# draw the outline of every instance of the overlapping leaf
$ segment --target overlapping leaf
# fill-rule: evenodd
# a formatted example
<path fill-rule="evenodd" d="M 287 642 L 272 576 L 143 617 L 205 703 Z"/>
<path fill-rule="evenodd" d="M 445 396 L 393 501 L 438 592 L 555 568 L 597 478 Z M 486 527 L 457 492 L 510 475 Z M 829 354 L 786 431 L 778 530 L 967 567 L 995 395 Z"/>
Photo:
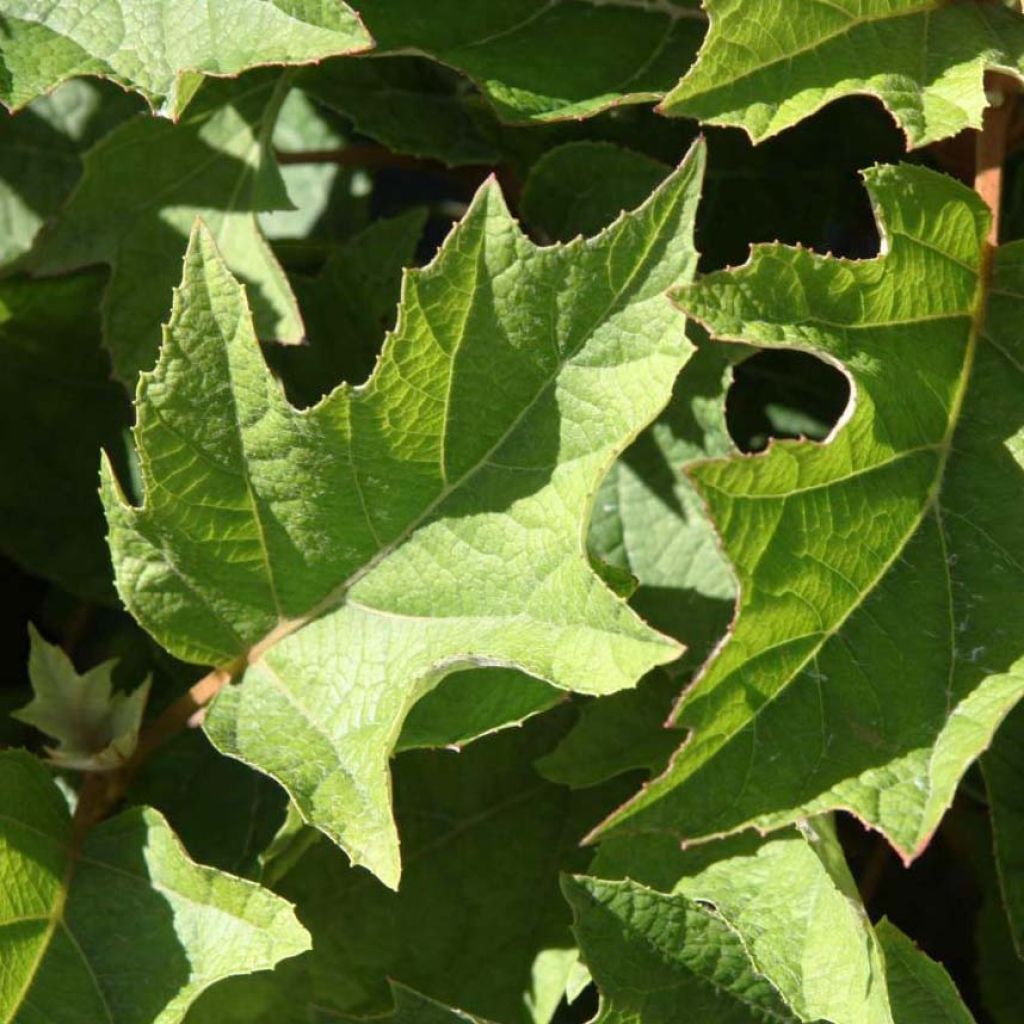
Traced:
<path fill-rule="evenodd" d="M 276 72 L 258 72 L 240 80 L 209 83 L 183 123 L 176 125 L 150 117 L 137 117 L 110 133 L 86 154 L 83 178 L 51 228 L 39 238 L 31 268 L 42 273 L 57 273 L 97 263 L 110 264 L 111 275 L 103 303 L 104 341 L 111 354 L 115 375 L 129 384 L 154 363 L 170 291 L 180 276 L 180 257 L 196 216 L 201 216 L 219 244 L 229 265 L 249 286 L 260 337 L 295 343 L 304 335 L 299 312 L 285 276 L 259 230 L 255 213 L 291 206 L 267 144 L 288 83 Z"/>
<path fill-rule="evenodd" d="M 130 810 L 90 831 L 84 840 L 74 834 L 65 800 L 42 765 L 23 752 L 0 752 L 0 791 L 4 813 L 0 821 L 0 940 L 4 968 L 0 975 L 0 1018 L 11 1023 L 108 1021 L 112 1024 L 170 1024 L 182 1020 L 190 1004 L 204 989 L 223 977 L 266 968 L 309 947 L 308 938 L 286 902 L 259 887 L 189 861 L 161 815 L 149 809 Z"/>
<path fill-rule="evenodd" d="M 629 687 L 649 668 L 677 657 L 678 646 L 642 623 L 591 571 L 582 546 L 592 495 L 611 462 L 664 405 L 691 347 L 664 290 L 693 273 L 692 230 L 703 160 L 700 147 L 649 201 L 594 239 L 541 250 L 519 233 L 493 184 L 485 185 L 430 267 L 407 275 L 398 323 L 369 382 L 358 390 L 342 387 L 302 414 L 290 407 L 259 356 L 243 294 L 202 230 L 195 235 L 157 369 L 140 383 L 136 437 L 146 498 L 138 510 L 124 502 L 108 468 L 102 483 L 119 590 L 129 609 L 170 651 L 190 661 L 243 666 L 241 683 L 220 693 L 204 724 L 218 746 L 281 780 L 306 817 L 392 886 L 399 876 L 397 840 L 389 808 L 388 756 L 410 705 L 452 670 L 473 665 L 507 665 L 566 688 L 597 694 Z"/>
<path fill-rule="evenodd" d="M 680 294 L 681 304 L 722 338 L 815 351 L 846 369 L 855 388 L 850 410 L 827 443 L 782 442 L 761 456 L 709 462 L 693 471 L 739 577 L 741 594 L 731 634 L 678 709 L 678 721 L 694 731 L 665 774 L 612 819 L 611 829 L 664 831 L 692 839 L 753 825 L 769 828 L 827 808 L 846 808 L 883 833 L 907 860 L 925 847 L 967 766 L 986 748 L 1001 720 L 1024 692 L 1020 620 L 1023 613 L 1024 521 L 1015 513 L 1022 482 L 1024 388 L 1020 323 L 1024 246 L 987 247 L 988 212 L 977 196 L 951 179 L 917 167 L 882 167 L 866 176 L 883 235 L 883 255 L 864 262 L 836 260 L 781 246 L 756 247 L 748 267 L 709 276 Z"/>
<path fill-rule="evenodd" d="M 932 1024 L 970 1024 L 972 1019 L 944 970 L 887 921 L 872 929 L 830 823 L 820 818 L 787 835 L 765 839 L 748 834 L 685 851 L 663 836 L 610 842 L 601 848 L 591 870 L 599 877 L 570 880 L 565 889 L 574 908 L 581 949 L 603 996 L 599 1021 L 635 1020 L 644 1024 L 678 1020 L 684 1012 L 703 1022 L 828 1021 L 837 1024 Z"/>
<path fill-rule="evenodd" d="M 668 0 L 654 4 L 633 0 L 515 0 L 499 4 L 486 0 L 436 0 L 428 8 L 416 0 L 361 0 L 357 7 L 382 52 L 419 52 L 465 72 L 482 88 L 502 118 L 516 123 L 588 116 L 612 106 L 659 99 L 693 58 L 706 27 L 696 0 Z"/>
<path fill-rule="evenodd" d="M 948 3 L 941 0 L 755 0 L 705 0 L 710 29 L 695 66 L 665 98 L 660 108 L 666 113 L 694 117 L 706 123 L 742 126 L 755 141 L 779 133 L 833 100 L 857 93 L 879 97 L 903 129 L 912 148 L 979 126 L 986 99 L 983 80 L 985 69 L 998 69 L 1024 76 L 1024 16 L 999 3 Z"/>
<path fill-rule="evenodd" d="M 161 0 L 105 0 L 91 4 L 26 0 L 5 0 L 0 62 L 0 102 L 15 110 L 74 75 L 101 75 L 142 94 L 154 109 L 178 118 L 206 75 L 231 76 L 258 65 L 308 63 L 328 56 L 364 50 L 372 42 L 353 10 L 341 0 L 328 4 L 309 4 L 283 0 L 226 0 L 201 4 Z"/>

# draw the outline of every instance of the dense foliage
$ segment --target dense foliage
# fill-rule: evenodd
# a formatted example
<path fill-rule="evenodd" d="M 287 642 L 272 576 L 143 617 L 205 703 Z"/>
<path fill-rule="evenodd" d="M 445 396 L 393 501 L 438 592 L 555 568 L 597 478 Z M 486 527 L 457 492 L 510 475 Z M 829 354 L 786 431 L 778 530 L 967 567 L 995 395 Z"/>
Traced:
<path fill-rule="evenodd" d="M 8 596 L 0 703 L 0 1021 L 18 1024 L 296 1024 L 370 1018 L 402 1024 L 782 1024 L 1021 1024 L 1024 1014 L 1024 167 L 1024 12 L 1003 0 L 100 0 L 0 0 L 0 571 Z"/>

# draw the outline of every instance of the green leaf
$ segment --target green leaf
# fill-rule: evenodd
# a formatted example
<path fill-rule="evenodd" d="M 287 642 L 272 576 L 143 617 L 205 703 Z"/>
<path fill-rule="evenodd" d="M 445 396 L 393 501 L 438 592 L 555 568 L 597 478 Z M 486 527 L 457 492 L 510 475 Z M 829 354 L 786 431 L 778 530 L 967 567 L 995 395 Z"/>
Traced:
<path fill-rule="evenodd" d="M 266 968 L 309 947 L 308 938 L 286 902 L 259 887 L 189 861 L 162 817 L 152 809 L 132 809 L 90 831 L 84 838 L 75 835 L 65 801 L 43 765 L 21 751 L 0 752 L 0 880 L 0 928 L 4 951 L 4 969 L 0 977 L 0 1017 L 15 1024 L 109 1021 L 113 1024 L 171 1024 L 180 1020 L 197 995 L 220 978 Z"/>
<path fill-rule="evenodd" d="M 528 718 L 551 708 L 565 700 L 564 691 L 513 669 L 487 668 L 461 671 L 449 675 L 412 707 L 403 724 L 395 751 L 437 747 L 460 747 L 475 739 L 506 727 L 520 724 Z"/>
<path fill-rule="evenodd" d="M 608 142 L 579 140 L 549 150 L 535 162 L 523 189 L 521 204 L 524 218 L 533 226 L 541 229 L 553 240 L 568 241 L 578 234 L 593 234 L 608 224 L 623 210 L 638 206 L 670 173 L 671 168 L 659 161 Z"/>
<path fill-rule="evenodd" d="M 749 266 L 705 278 L 679 295 L 682 305 L 721 338 L 818 352 L 844 369 L 855 388 L 850 407 L 826 443 L 780 442 L 760 456 L 709 462 L 692 470 L 738 574 L 741 594 L 731 634 L 680 706 L 678 722 L 694 730 L 666 773 L 610 821 L 620 831 L 664 831 L 693 840 L 753 825 L 767 829 L 831 808 L 847 809 L 886 836 L 907 861 L 924 849 L 968 765 L 987 747 L 999 723 L 1024 692 L 1020 632 L 1024 522 L 1012 512 L 1021 486 L 1021 338 L 1019 330 L 1024 244 L 987 250 L 988 213 L 978 196 L 953 180 L 918 167 L 879 167 L 866 176 L 884 242 L 882 256 L 868 261 L 842 261 L 780 246 L 755 247 Z"/>
<path fill-rule="evenodd" d="M 128 803 L 152 806 L 165 816 L 191 857 L 199 862 L 244 877 L 259 878 L 262 853 L 273 840 L 285 817 L 287 798 L 275 781 L 216 751 L 200 729 L 187 729 L 145 761 L 133 776 L 126 797 Z"/>
<path fill-rule="evenodd" d="M 392 983 L 392 991 L 395 1005 L 393 1012 L 374 1018 L 384 1024 L 443 1024 L 487 1024 L 485 1020 L 442 1005 L 398 984 Z M 364 1018 L 347 1018 L 354 1021 L 364 1020 Z"/>
<path fill-rule="evenodd" d="M 360 134 L 373 138 L 394 152 L 442 161 L 449 166 L 497 163 L 501 157 L 494 138 L 496 131 L 494 116 L 465 79 L 449 69 L 421 57 L 398 57 L 334 60 L 303 71 L 297 82 L 312 97 L 346 116 Z"/>
<path fill-rule="evenodd" d="M 592 572 L 581 547 L 591 496 L 613 460 L 662 407 L 690 350 L 682 316 L 665 300 L 664 290 L 693 273 L 692 228 L 704 155 L 700 147 L 646 204 L 594 239 L 541 250 L 519 232 L 493 182 L 485 185 L 430 267 L 406 274 L 399 320 L 367 385 L 339 388 L 314 408 L 298 414 L 285 400 L 259 356 L 244 296 L 203 230 L 195 234 L 157 369 L 140 382 L 136 434 L 146 498 L 141 509 L 128 506 L 105 467 L 103 493 L 119 590 L 131 613 L 169 650 L 188 661 L 244 665 L 241 683 L 221 692 L 204 725 L 218 747 L 280 780 L 309 820 L 392 886 L 399 876 L 398 842 L 389 809 L 388 755 L 410 706 L 457 667 L 512 666 L 566 689 L 599 694 L 629 687 L 651 667 L 677 657 L 678 645 L 645 626 Z"/>
<path fill-rule="evenodd" d="M 313 951 L 263 978 L 235 980 L 217 988 L 195 1006 L 188 1024 L 215 1024 L 230 1003 L 290 1003 L 298 1020 L 308 1020 L 318 1009 L 323 1015 L 384 1013 L 391 1002 L 388 978 L 410 986 L 432 998 L 507 1024 L 547 1024 L 561 1000 L 575 955 L 567 908 L 559 897 L 559 871 L 584 869 L 592 854 L 579 847 L 579 839 L 591 821 L 618 798 L 624 787 L 576 794 L 540 779 L 531 764 L 565 728 L 566 715 L 557 713 L 476 743 L 461 753 L 442 751 L 404 753 L 395 760 L 395 807 L 406 864 L 400 891 L 395 894 L 363 870 L 354 869 L 341 851 L 320 837 L 273 884 L 292 903 L 313 937 Z M 248 1019 L 248 1024 L 274 1019 L 265 1011 Z"/>
<path fill-rule="evenodd" d="M 659 99 L 692 60 L 706 27 L 696 0 L 672 0 L 654 5 L 589 0 L 514 0 L 496 5 L 492 0 L 435 0 L 427 8 L 417 0 L 360 0 L 359 11 L 381 51 L 418 52 L 464 72 L 478 84 L 503 119 L 513 122 L 536 122 L 589 116 L 610 107 Z"/>
<path fill-rule="evenodd" d="M 1024 801 L 1021 781 L 1024 776 L 1024 706 L 1018 706 L 1009 716 L 997 733 L 992 748 L 981 760 L 989 799 L 997 869 L 1013 940 L 1019 956 L 1024 960 Z"/>
<path fill-rule="evenodd" d="M 658 893 L 629 881 L 613 882 L 579 876 L 563 880 L 563 891 L 573 910 L 575 933 L 585 961 L 601 993 L 601 1006 L 593 1024 L 670 1024 L 686 1017 L 709 1024 L 754 1024 L 799 1021 L 772 986 L 754 970 L 741 939 L 711 909 L 689 899 Z"/>
<path fill-rule="evenodd" d="M 985 69 L 997 69 L 1024 77 L 1024 17 L 997 3 L 946 3 L 926 0 L 704 0 L 711 26 L 696 64 L 661 103 L 663 113 L 697 118 L 705 123 L 742 126 L 754 141 L 765 139 L 793 125 L 835 99 L 856 94 L 874 95 L 886 106 L 905 133 L 911 149 L 954 135 L 967 127 L 979 128 L 986 99 L 983 81 Z"/>
<path fill-rule="evenodd" d="M 51 228 L 41 235 L 31 260 L 31 269 L 44 273 L 59 273 L 97 263 L 109 264 L 112 272 L 103 303 L 104 341 L 110 352 L 116 377 L 130 384 L 154 362 L 171 289 L 180 276 L 180 258 L 196 216 L 201 216 L 220 246 L 229 265 L 249 286 L 260 337 L 296 344 L 304 336 L 301 319 L 285 275 L 259 231 L 256 213 L 291 205 L 267 144 L 288 82 L 278 72 L 258 72 L 240 80 L 209 82 L 181 125 L 141 116 L 112 131 L 85 155 L 83 178 Z"/>
<path fill-rule="evenodd" d="M 138 107 L 136 99 L 112 87 L 102 88 L 95 82 L 76 81 L 63 85 L 51 95 L 40 98 L 17 116 L 0 114 L 0 265 L 28 252 L 35 236 L 47 218 L 56 212 L 81 176 L 81 153 L 104 133 Z"/>
<path fill-rule="evenodd" d="M 307 343 L 300 346 L 268 346 L 264 352 L 270 366 L 281 376 L 289 399 L 300 407 L 312 405 L 344 381 L 354 384 L 363 383 L 373 370 L 385 333 L 394 326 L 395 311 L 399 301 L 403 268 L 412 265 L 426 218 L 426 210 L 416 207 L 396 217 L 377 220 L 359 234 L 335 248 L 316 277 L 296 276 L 291 280 L 306 322 Z"/>
<path fill-rule="evenodd" d="M 183 4 L 168 0 L 100 0 L 86 8 L 74 3 L 44 3 L 39 0 L 4 0 L 3 73 L 0 77 L 0 102 L 14 110 L 72 77 L 86 74 L 104 77 L 141 94 L 154 110 L 175 118 L 181 115 L 205 75 L 233 76 L 258 65 L 308 63 L 330 56 L 368 49 L 372 42 L 354 11 L 340 0 L 327 6 L 290 0 L 221 0 L 215 6 Z"/>
<path fill-rule="evenodd" d="M 109 380 L 109 362 L 100 346 L 99 303 L 103 281 L 100 275 L 89 274 L 50 280 L 7 279 L 0 282 L 0 433 L 12 442 L 0 447 L 0 478 L 13 483 L 0 489 L 0 549 L 29 572 L 54 582 L 85 600 L 111 603 L 115 598 L 101 506 L 97 500 L 95 469 L 98 449 L 105 447 L 122 467 L 130 409 L 123 389 Z"/>
<path fill-rule="evenodd" d="M 823 820 L 803 827 L 803 834 L 790 833 L 767 841 L 746 835 L 686 852 L 661 837 L 611 841 L 601 848 L 590 870 L 602 878 L 629 878 L 672 893 L 656 899 L 646 915 L 647 929 L 654 930 L 666 914 L 692 915 L 699 911 L 713 917 L 719 928 L 712 942 L 730 950 L 735 943 L 743 952 L 743 969 L 735 972 L 739 980 L 726 982 L 730 1005 L 750 983 L 750 971 L 768 982 L 790 1011 L 783 1019 L 851 1024 L 894 1024 L 887 995 L 884 959 L 843 858 L 842 850 L 829 823 Z M 617 882 L 619 899 L 628 892 L 634 907 L 639 907 L 641 895 L 656 896 L 648 890 Z M 581 938 L 585 961 L 589 952 Z"/>
<path fill-rule="evenodd" d="M 887 920 L 883 919 L 876 927 L 875 932 L 884 953 L 889 992 L 895 1024 L 974 1024 L 974 1018 L 967 1009 L 945 969 L 920 951 L 909 938 Z"/>
<path fill-rule="evenodd" d="M 112 673 L 117 661 L 106 661 L 82 675 L 77 673 L 69 657 L 59 646 L 47 643 L 34 627 L 29 625 L 30 647 L 29 672 L 34 695 L 31 703 L 11 713 L 15 718 L 35 727 L 57 741 L 58 747 L 46 749 L 50 759 L 59 767 L 91 771 L 115 769 L 124 764 L 134 751 L 150 686 L 148 677 L 129 694 L 113 692 Z"/>

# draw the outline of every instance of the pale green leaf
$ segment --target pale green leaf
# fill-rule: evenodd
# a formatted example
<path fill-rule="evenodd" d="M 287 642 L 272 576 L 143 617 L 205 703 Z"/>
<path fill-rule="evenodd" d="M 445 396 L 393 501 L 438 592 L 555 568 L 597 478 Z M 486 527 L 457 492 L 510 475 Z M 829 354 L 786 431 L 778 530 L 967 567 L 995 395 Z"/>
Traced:
<path fill-rule="evenodd" d="M 831 101 L 854 94 L 869 94 L 882 100 L 915 148 L 980 125 L 986 98 L 983 79 L 986 69 L 998 69 L 1024 77 L 1024 17 L 998 3 L 951 3 L 940 0 L 704 0 L 711 25 L 695 66 L 662 101 L 663 113 L 697 118 L 705 123 L 741 126 L 757 142 L 790 127 Z"/>
<path fill-rule="evenodd" d="M 340 387 L 312 409 L 296 413 L 269 375 L 255 342 L 245 299 L 204 230 L 195 234 L 157 369 L 141 380 L 135 433 L 146 496 L 142 508 L 127 506 L 107 468 L 103 491 L 120 594 L 136 618 L 179 658 L 211 664 L 245 663 L 240 684 L 221 691 L 204 726 L 220 748 L 280 779 L 310 821 L 393 886 L 399 875 L 398 846 L 390 811 L 387 758 L 410 706 L 452 670 L 474 666 L 510 666 L 566 689 L 599 694 L 627 688 L 649 669 L 677 657 L 678 645 L 649 628 L 601 583 L 588 564 L 582 543 L 593 491 L 613 460 L 661 409 L 690 350 L 682 317 L 663 296 L 667 287 L 691 277 L 695 262 L 691 236 L 704 154 L 700 146 L 646 204 L 592 240 L 538 249 L 518 230 L 493 182 L 485 185 L 432 264 L 406 275 L 399 318 L 368 383 L 357 389 Z"/>
<path fill-rule="evenodd" d="M 879 167 L 866 175 L 884 243 L 879 258 L 847 262 L 777 245 L 756 247 L 749 266 L 705 278 L 679 295 L 682 305 L 721 338 L 811 350 L 844 368 L 854 386 L 851 406 L 825 443 L 780 442 L 761 455 L 705 463 L 693 470 L 739 578 L 741 596 L 731 633 L 680 706 L 679 723 L 694 729 L 671 766 L 610 823 L 622 831 L 663 831 L 693 839 L 751 826 L 770 828 L 834 807 L 848 810 L 885 835 L 907 861 L 925 848 L 968 765 L 987 747 L 999 723 L 1024 692 L 1021 635 L 1024 520 L 1015 513 L 1024 458 L 1021 305 L 1024 244 L 1006 245 L 995 255 L 988 288 L 988 211 L 976 195 L 955 181 L 919 167 Z"/>
<path fill-rule="evenodd" d="M 134 752 L 150 686 L 148 677 L 130 693 L 114 692 L 112 678 L 116 660 L 107 661 L 80 675 L 65 652 L 59 646 L 47 643 L 30 623 L 30 653 L 28 669 L 33 691 L 33 701 L 12 713 L 15 718 L 35 727 L 57 741 L 56 748 L 46 748 L 50 759 L 59 767 L 91 771 L 115 769 L 123 765 Z"/>
<path fill-rule="evenodd" d="M 1020 956 L 1024 959 L 1024 781 L 1024 706 L 1018 706 L 1009 716 L 996 735 L 992 749 L 981 759 L 990 806 L 997 870 L 1014 944 Z"/>
<path fill-rule="evenodd" d="M 197 214 L 203 218 L 232 270 L 248 284 L 260 337 L 294 344 L 304 336 L 300 316 L 286 277 L 258 228 L 257 212 L 288 208 L 290 204 L 267 143 L 288 84 L 277 72 L 257 72 L 238 81 L 210 82 L 180 125 L 140 115 L 107 135 L 85 155 L 83 178 L 50 229 L 42 233 L 30 261 L 33 270 L 54 274 L 101 262 L 112 267 L 103 305 L 104 341 L 111 354 L 115 375 L 130 384 L 154 363 L 171 289 L 180 277 L 180 257 Z"/>
<path fill-rule="evenodd" d="M 0 1019 L 16 1024 L 93 1024 L 171 1024 L 182 1020 L 192 1000 L 218 979 L 269 967 L 308 948 L 308 937 L 286 902 L 259 887 L 189 861 L 162 816 L 150 809 L 132 809 L 90 831 L 84 838 L 75 836 L 65 801 L 42 764 L 21 751 L 0 752 L 0 928 L 4 967 L 0 975 Z"/>
<path fill-rule="evenodd" d="M 74 75 L 100 75 L 141 94 L 156 111 L 178 118 L 195 93 L 203 75 L 234 76 L 251 67 L 270 64 L 300 64 L 366 49 L 373 43 L 354 11 L 341 0 L 328 4 L 291 0 L 210 0 L 207 4 L 174 0 L 100 0 L 96 3 L 5 0 L 3 11 L 3 39 L 0 48 L 0 102 L 15 110 Z"/>
<path fill-rule="evenodd" d="M 427 7 L 419 0 L 361 0 L 358 10 L 382 52 L 420 53 L 464 72 L 478 84 L 503 119 L 514 122 L 536 122 L 588 116 L 610 107 L 659 99 L 691 62 L 703 35 L 706 23 L 696 0 L 666 0 L 654 4 L 632 0 L 505 0 L 435 0 Z"/>

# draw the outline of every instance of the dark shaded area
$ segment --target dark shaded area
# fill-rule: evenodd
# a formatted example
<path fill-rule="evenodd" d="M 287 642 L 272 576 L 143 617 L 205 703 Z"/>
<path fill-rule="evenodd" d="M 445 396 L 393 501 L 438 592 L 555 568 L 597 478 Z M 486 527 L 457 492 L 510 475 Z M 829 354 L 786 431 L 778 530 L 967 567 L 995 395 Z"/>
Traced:
<path fill-rule="evenodd" d="M 758 452 L 764 450 L 772 438 L 806 438 L 819 441 L 826 437 L 842 415 L 850 400 L 850 385 L 845 375 L 833 366 L 807 353 L 789 349 L 762 350 L 740 363 L 734 369 L 734 380 L 726 398 L 726 418 L 730 435 L 742 452 Z"/>

